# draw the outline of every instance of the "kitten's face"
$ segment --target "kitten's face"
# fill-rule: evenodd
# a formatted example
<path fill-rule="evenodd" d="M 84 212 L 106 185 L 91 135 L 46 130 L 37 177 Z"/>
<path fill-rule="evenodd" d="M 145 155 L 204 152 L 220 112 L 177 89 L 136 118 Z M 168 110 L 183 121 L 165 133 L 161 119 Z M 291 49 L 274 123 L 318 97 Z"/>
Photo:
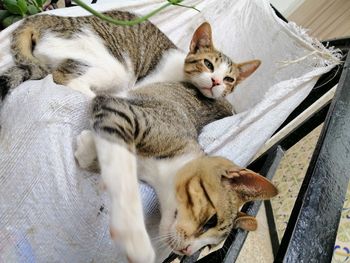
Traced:
<path fill-rule="evenodd" d="M 176 182 L 176 208 L 166 220 L 162 220 L 160 231 L 162 236 L 167 237 L 167 242 L 175 253 L 182 255 L 191 255 L 204 246 L 218 244 L 225 239 L 233 227 L 240 228 L 247 230 L 255 230 L 257 225 L 254 218 L 238 211 L 245 202 L 257 199 L 267 199 L 277 195 L 277 189 L 265 178 L 249 170 L 240 168 L 227 159 L 219 157 L 203 157 L 190 162 L 186 165 L 178 172 Z"/>
<path fill-rule="evenodd" d="M 208 23 L 203 23 L 194 33 L 190 46 L 190 51 L 186 58 L 184 68 L 185 80 L 195 85 L 205 97 L 214 98 L 224 97 L 232 92 L 237 84 L 246 78 L 258 68 L 260 64 L 260 60 L 254 60 L 238 64 L 234 63 L 229 57 L 214 48 L 212 39 L 211 28 Z"/>

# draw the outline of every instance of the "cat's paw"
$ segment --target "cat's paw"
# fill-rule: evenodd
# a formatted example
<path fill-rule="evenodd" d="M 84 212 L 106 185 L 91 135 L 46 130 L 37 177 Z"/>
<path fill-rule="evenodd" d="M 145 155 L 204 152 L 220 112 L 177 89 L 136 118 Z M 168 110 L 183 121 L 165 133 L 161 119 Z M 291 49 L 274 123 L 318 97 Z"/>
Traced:
<path fill-rule="evenodd" d="M 97 153 L 93 135 L 92 131 L 88 130 L 83 130 L 77 137 L 77 148 L 74 154 L 75 157 L 80 167 L 84 169 L 88 169 L 92 167 L 95 163 L 97 159 Z"/>
<path fill-rule="evenodd" d="M 151 263 L 155 262 L 155 253 L 152 246 L 151 242 L 146 231 L 143 227 L 137 229 L 137 227 L 130 225 L 130 228 L 126 228 L 126 227 L 122 229 L 118 227 L 111 226 L 110 230 L 111 238 L 117 243 L 122 245 L 126 254 L 127 260 L 128 258 L 129 263 Z"/>

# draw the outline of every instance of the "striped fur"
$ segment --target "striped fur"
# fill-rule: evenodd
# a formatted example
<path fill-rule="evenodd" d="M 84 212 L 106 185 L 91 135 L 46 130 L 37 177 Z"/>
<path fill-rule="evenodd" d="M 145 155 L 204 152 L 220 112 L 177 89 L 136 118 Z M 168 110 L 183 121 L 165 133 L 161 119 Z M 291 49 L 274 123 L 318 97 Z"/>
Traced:
<path fill-rule="evenodd" d="M 93 99 L 92 106 L 92 127 L 95 135 L 85 132 L 78 137 L 78 148 L 75 154 L 80 165 L 90 169 L 97 157 L 102 179 L 111 195 L 111 221 L 110 230 L 112 238 L 118 240 L 132 262 L 153 262 L 153 251 L 150 247 L 150 241 L 146 233 L 142 215 L 141 202 L 137 189 L 136 158 L 138 162 L 137 166 L 143 179 L 155 188 L 158 196 L 161 201 L 162 215 L 162 225 L 173 218 L 175 197 L 173 179 L 180 168 L 191 159 L 204 155 L 197 141 L 197 137 L 203 126 L 215 120 L 232 115 L 232 106 L 224 99 L 213 100 L 202 95 L 192 84 L 176 82 L 152 84 L 130 91 L 125 98 L 114 97 L 109 95 L 100 95 Z M 139 247 L 144 248 L 140 252 Z M 94 140 L 95 146 L 91 145 Z M 124 206 L 126 200 L 128 205 Z M 96 151 L 94 156 L 94 146 Z"/>
<path fill-rule="evenodd" d="M 127 98 L 112 97 L 107 95 L 96 97 L 93 102 L 93 129 L 101 136 L 111 141 L 117 142 L 121 141 L 131 147 L 135 147 L 137 155 L 145 157 L 165 158 L 169 158 L 200 149 L 197 140 L 198 134 L 204 125 L 232 114 L 232 106 L 225 100 L 214 100 L 204 97 L 193 85 L 186 83 L 163 83 L 161 84 L 155 84 L 140 88 L 129 93 Z"/>
<path fill-rule="evenodd" d="M 235 86 L 255 71 L 260 65 L 260 60 L 254 60 L 238 64 L 234 63 L 229 57 L 214 48 L 213 41 L 211 37 L 211 26 L 207 23 L 203 23 L 194 33 L 187 56 L 174 45 L 158 28 L 148 21 L 134 26 L 116 26 L 103 21 L 93 16 L 79 17 L 62 17 L 46 15 L 28 17 L 14 32 L 11 43 L 11 50 L 14 59 L 15 65 L 0 76 L 0 99 L 4 98 L 9 92 L 27 79 L 41 79 L 51 72 L 55 82 L 72 88 L 92 97 L 96 94 L 110 92 L 114 93 L 128 90 L 135 85 L 139 86 L 159 82 L 186 81 L 197 87 L 203 95 L 212 98 L 224 97 L 232 92 Z M 120 11 L 110 11 L 105 14 L 117 19 L 128 20 L 137 18 L 132 13 Z"/>
<path fill-rule="evenodd" d="M 149 250 L 126 249 L 130 248 L 149 247 L 149 240 L 144 231 L 136 180 L 136 159 L 141 179 L 149 183 L 156 190 L 161 208 L 160 236 L 168 237 L 163 240 L 176 253 L 182 255 L 191 255 L 203 246 L 217 244 L 225 238 L 233 227 L 239 227 L 248 230 L 255 230 L 257 221 L 252 217 L 238 212 L 241 205 L 249 200 L 270 198 L 278 192 L 272 184 L 253 172 L 239 167 L 224 158 L 216 157 L 205 157 L 197 141 L 198 135 L 204 125 L 232 114 L 232 106 L 224 99 L 214 100 L 204 96 L 196 87 L 188 83 L 171 82 L 151 84 L 129 92 L 125 99 L 106 95 L 94 97 L 92 108 L 92 127 L 95 135 L 87 135 L 87 144 L 94 140 L 97 148 L 97 156 L 101 170 L 101 175 L 112 197 L 111 236 L 124 244 L 126 253 L 133 262 L 152 262 L 152 254 Z M 93 157 L 80 158 L 87 152 L 92 150 L 79 146 L 76 155 L 81 166 L 89 167 L 87 160 L 92 163 Z M 139 216 L 130 216 L 130 211 L 134 211 Z M 118 216 L 112 211 L 119 211 Z M 126 199 L 128 206 L 124 206 Z"/>
<path fill-rule="evenodd" d="M 133 77 L 137 80 L 143 79 L 148 74 L 155 69 L 163 54 L 167 50 L 176 48 L 174 44 L 155 26 L 149 21 L 130 27 L 112 25 L 93 16 L 79 17 L 62 17 L 46 15 L 28 17 L 14 32 L 11 43 L 11 50 L 14 59 L 15 65 L 0 76 L 0 93 L 2 100 L 10 90 L 16 87 L 24 81 L 30 79 L 40 79 L 44 77 L 49 73 L 53 73 L 55 82 L 59 84 L 63 84 L 67 85 L 71 79 L 81 76 L 87 71 L 87 67 L 81 67 L 81 65 L 87 64 L 83 56 L 80 61 L 74 61 L 70 56 L 69 50 L 65 59 L 57 59 L 57 61 L 46 61 L 41 54 L 43 51 L 45 56 L 55 56 L 58 50 L 38 50 L 38 46 L 45 46 L 45 38 L 50 34 L 59 40 L 72 40 L 86 36 L 88 31 L 95 38 L 101 40 L 108 54 L 127 69 L 133 72 Z M 118 11 L 111 11 L 105 13 L 116 19 L 127 20 L 136 19 L 135 15 L 128 12 Z M 77 46 L 73 47 L 78 50 L 84 48 L 77 41 Z M 98 49 L 102 47 L 96 45 L 90 49 Z M 86 55 L 88 55 L 94 50 L 86 50 Z M 88 66 L 92 66 L 93 60 L 89 60 Z M 67 46 L 66 49 L 72 49 L 72 46 Z M 98 53 L 94 59 L 99 59 Z"/>

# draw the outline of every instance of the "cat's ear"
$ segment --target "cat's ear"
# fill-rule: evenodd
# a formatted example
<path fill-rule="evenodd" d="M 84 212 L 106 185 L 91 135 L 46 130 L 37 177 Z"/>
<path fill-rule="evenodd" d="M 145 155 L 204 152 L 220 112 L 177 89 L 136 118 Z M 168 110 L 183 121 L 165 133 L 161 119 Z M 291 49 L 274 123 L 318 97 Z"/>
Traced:
<path fill-rule="evenodd" d="M 250 216 L 242 212 L 238 212 L 238 214 L 234 222 L 235 226 L 235 228 L 240 228 L 247 231 L 255 231 L 257 228 L 257 220 L 252 216 Z"/>
<path fill-rule="evenodd" d="M 236 191 L 243 203 L 254 200 L 262 200 L 271 198 L 278 194 L 277 188 L 267 179 L 259 174 L 247 169 L 241 168 L 237 166 L 233 166 L 233 167 L 227 170 L 222 176 L 222 182 L 233 190 Z"/>
<path fill-rule="evenodd" d="M 198 49 L 205 48 L 213 49 L 212 34 L 211 27 L 209 23 L 205 22 L 198 27 L 193 35 L 190 45 L 190 53 L 196 53 Z"/>
<path fill-rule="evenodd" d="M 260 60 L 252 60 L 250 61 L 246 61 L 248 62 L 241 63 L 237 65 L 239 72 L 238 81 L 242 81 L 248 77 L 253 73 L 254 73 L 256 69 L 260 66 L 261 62 Z"/>

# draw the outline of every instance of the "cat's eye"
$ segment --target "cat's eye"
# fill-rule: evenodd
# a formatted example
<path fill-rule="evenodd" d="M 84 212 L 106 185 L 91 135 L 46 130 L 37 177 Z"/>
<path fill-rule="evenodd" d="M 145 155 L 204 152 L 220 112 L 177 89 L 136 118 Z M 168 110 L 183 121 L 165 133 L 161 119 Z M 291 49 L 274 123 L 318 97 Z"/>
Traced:
<path fill-rule="evenodd" d="M 205 232 L 212 228 L 216 226 L 218 222 L 217 215 L 218 214 L 215 214 L 203 225 L 202 230 L 204 232 Z"/>
<path fill-rule="evenodd" d="M 214 66 L 213 65 L 209 60 L 205 59 L 204 58 L 204 63 L 207 68 L 212 71 L 214 71 Z"/>
<path fill-rule="evenodd" d="M 229 82 L 231 83 L 235 81 L 235 79 L 227 76 L 227 77 L 224 78 L 224 81 Z"/>

